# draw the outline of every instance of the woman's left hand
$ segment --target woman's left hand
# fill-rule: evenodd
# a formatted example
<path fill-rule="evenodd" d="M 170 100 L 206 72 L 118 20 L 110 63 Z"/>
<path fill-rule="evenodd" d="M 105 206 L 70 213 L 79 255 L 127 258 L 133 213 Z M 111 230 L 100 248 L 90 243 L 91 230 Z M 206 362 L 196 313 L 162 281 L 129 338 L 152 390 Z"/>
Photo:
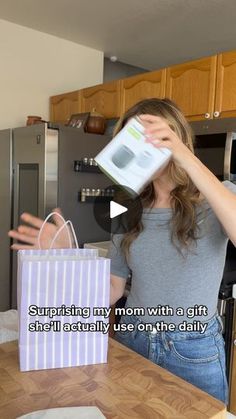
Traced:
<path fill-rule="evenodd" d="M 151 143 L 157 148 L 162 148 L 164 147 L 170 149 L 172 153 L 173 159 L 178 165 L 184 168 L 186 164 L 186 159 L 193 159 L 194 155 L 182 141 L 172 129 L 168 125 L 164 118 L 157 116 L 146 114 L 142 115 L 138 115 L 145 127 L 146 142 Z"/>

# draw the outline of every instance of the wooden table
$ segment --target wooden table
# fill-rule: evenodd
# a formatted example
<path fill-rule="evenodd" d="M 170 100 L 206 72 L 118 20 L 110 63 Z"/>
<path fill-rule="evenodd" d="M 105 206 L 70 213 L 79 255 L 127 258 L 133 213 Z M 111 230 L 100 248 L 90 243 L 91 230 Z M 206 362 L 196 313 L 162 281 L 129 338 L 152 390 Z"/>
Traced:
<path fill-rule="evenodd" d="M 37 410 L 55 407 L 96 405 L 108 419 L 138 418 L 151 419 L 159 418 L 178 419 L 190 418 L 195 419 L 204 419 L 208 418 L 221 419 L 226 418 L 225 406 L 219 401 L 149 361 L 110 338 L 109 343 L 109 354 L 108 363 L 99 365 L 29 372 L 19 372 L 17 342 L 4 343 L 0 345 L 0 419 L 14 419 L 18 416 Z"/>

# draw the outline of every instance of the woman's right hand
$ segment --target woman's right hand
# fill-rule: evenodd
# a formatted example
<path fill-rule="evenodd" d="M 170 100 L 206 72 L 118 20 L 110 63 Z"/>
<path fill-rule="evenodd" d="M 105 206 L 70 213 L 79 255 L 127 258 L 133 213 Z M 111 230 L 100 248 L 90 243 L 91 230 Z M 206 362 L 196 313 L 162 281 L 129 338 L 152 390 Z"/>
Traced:
<path fill-rule="evenodd" d="M 39 249 L 38 239 L 39 231 L 43 224 L 43 220 L 28 213 L 23 213 L 21 216 L 21 220 L 28 225 L 20 225 L 16 230 L 12 230 L 8 232 L 8 236 L 14 239 L 24 243 L 14 243 L 10 248 L 14 250 L 29 249 Z M 54 215 L 52 216 L 54 223 L 47 222 L 44 227 L 41 236 L 40 241 L 40 245 L 41 249 L 49 249 L 53 239 L 59 229 L 64 223 L 60 217 Z M 54 244 L 53 248 L 68 248 L 69 246 L 68 233 L 65 227 L 60 233 Z M 61 216 L 61 211 L 58 208 L 52 211 L 59 213 Z"/>

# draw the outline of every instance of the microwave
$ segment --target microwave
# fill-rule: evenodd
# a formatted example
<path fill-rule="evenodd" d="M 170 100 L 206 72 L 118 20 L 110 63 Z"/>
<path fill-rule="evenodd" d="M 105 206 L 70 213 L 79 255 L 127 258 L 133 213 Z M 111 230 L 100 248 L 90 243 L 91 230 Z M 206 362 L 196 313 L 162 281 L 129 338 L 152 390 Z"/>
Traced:
<path fill-rule="evenodd" d="M 190 123 L 195 136 L 194 147 L 196 156 L 203 162 L 203 164 L 211 170 L 219 180 L 229 180 L 236 183 L 236 118 L 227 118 L 221 120 L 195 121 Z"/>

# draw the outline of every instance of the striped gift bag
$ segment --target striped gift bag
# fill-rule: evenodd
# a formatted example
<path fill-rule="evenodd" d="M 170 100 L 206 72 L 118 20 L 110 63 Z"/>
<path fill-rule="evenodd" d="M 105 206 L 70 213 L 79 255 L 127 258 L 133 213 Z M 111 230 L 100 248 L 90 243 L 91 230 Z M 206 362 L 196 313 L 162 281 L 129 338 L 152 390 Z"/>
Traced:
<path fill-rule="evenodd" d="M 19 321 L 19 346 L 20 370 L 24 371 L 66 367 L 103 363 L 107 362 L 109 316 L 110 260 L 99 256 L 95 249 L 80 249 L 21 250 L 18 253 L 18 299 Z"/>

